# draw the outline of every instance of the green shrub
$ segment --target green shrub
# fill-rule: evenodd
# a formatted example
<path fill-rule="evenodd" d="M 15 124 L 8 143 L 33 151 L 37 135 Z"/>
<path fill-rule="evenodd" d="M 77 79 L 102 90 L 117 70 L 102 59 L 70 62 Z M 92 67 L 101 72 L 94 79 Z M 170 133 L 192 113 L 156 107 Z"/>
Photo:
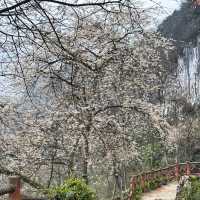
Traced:
<path fill-rule="evenodd" d="M 88 185 L 82 180 L 74 178 L 73 178 L 66 180 L 63 184 L 57 187 L 53 188 L 49 191 L 50 198 L 52 199 L 52 198 L 60 200 L 96 200 L 96 196 L 92 189 L 90 189 Z"/>
<path fill-rule="evenodd" d="M 136 186 L 135 192 L 134 192 L 133 196 L 133 200 L 140 200 L 141 198 L 142 192 L 143 192 L 141 187 L 140 186 Z"/>
<path fill-rule="evenodd" d="M 145 188 L 146 192 L 150 191 L 150 185 L 149 181 L 146 181 L 145 184 Z"/>
<path fill-rule="evenodd" d="M 191 176 L 189 179 L 188 183 L 184 186 L 181 192 L 181 193 L 177 199 L 186 200 L 199 200 L 200 198 L 200 178 L 195 176 Z"/>
<path fill-rule="evenodd" d="M 161 179 L 161 183 L 162 185 L 166 185 L 168 181 L 167 177 L 166 176 L 162 176 Z"/>
<path fill-rule="evenodd" d="M 152 180 L 152 182 L 151 180 L 149 184 L 150 186 L 150 190 L 154 190 L 157 189 L 157 184 L 156 180 Z"/>

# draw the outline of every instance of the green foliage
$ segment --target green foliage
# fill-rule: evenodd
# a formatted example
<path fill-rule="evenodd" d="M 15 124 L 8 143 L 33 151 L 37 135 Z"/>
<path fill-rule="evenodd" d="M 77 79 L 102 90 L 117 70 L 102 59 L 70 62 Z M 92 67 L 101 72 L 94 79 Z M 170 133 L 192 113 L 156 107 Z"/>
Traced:
<path fill-rule="evenodd" d="M 133 200 L 140 200 L 141 199 L 142 191 L 143 193 L 141 186 L 138 185 L 138 187 L 137 185 L 135 191 L 133 195 Z"/>
<path fill-rule="evenodd" d="M 157 188 L 157 184 L 156 180 L 153 180 L 149 182 L 149 189 L 152 190 L 156 189 Z"/>
<path fill-rule="evenodd" d="M 49 191 L 49 194 L 51 198 L 55 198 L 55 197 L 60 200 L 96 200 L 96 196 L 95 194 L 84 181 L 79 179 L 73 178 L 66 180 L 63 185 L 59 186 L 54 188 Z"/>
<path fill-rule="evenodd" d="M 161 186 L 166 184 L 167 182 L 168 181 L 166 176 L 161 176 L 156 178 L 153 180 L 147 182 L 149 183 L 145 185 L 147 185 L 147 190 L 152 191 L 150 190 L 154 190 Z"/>
<path fill-rule="evenodd" d="M 182 189 L 181 193 L 178 197 L 177 200 L 199 200 L 200 198 L 200 178 L 195 176 L 191 176 L 188 181 Z"/>
<path fill-rule="evenodd" d="M 161 161 L 164 156 L 164 153 L 166 146 L 165 146 L 162 144 L 163 138 L 162 138 L 158 135 L 159 140 L 155 137 L 157 136 L 151 136 L 151 138 L 150 140 L 149 138 L 148 144 L 145 144 L 145 146 L 142 146 L 140 149 L 142 160 L 144 164 L 143 165 L 148 168 L 152 169 L 153 168 L 159 168 L 161 163 L 160 161 Z M 152 140 L 153 141 L 149 141 L 151 140 Z M 153 138 L 154 137 L 156 138 Z"/>

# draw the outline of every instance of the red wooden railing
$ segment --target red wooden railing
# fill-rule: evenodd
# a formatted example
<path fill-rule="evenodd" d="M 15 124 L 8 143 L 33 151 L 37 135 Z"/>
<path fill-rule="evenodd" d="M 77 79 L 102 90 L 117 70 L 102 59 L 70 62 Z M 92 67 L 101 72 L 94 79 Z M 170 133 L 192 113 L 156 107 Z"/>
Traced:
<path fill-rule="evenodd" d="M 146 188 L 147 183 L 160 177 L 166 177 L 164 178 L 168 181 L 176 180 L 179 180 L 182 175 L 187 175 L 196 174 L 200 175 L 200 171 L 199 167 L 195 167 L 198 165 L 200 166 L 200 162 L 188 162 L 184 163 L 176 163 L 175 165 L 171 165 L 165 168 L 160 169 L 142 173 L 134 176 L 131 178 L 130 191 L 129 196 L 129 200 L 133 200 L 134 199 L 134 195 L 137 185 L 141 188 L 143 192 L 146 192 L 148 188 Z M 12 176 L 14 177 L 9 177 L 9 184 L 8 186 L 4 188 L 0 188 L 0 196 L 7 194 L 9 194 L 9 200 L 47 200 L 47 198 L 45 197 L 32 197 L 25 195 L 24 196 L 21 192 L 21 184 L 20 177 L 16 176 Z"/>
<path fill-rule="evenodd" d="M 196 165 L 200 165 L 200 162 L 187 162 L 185 163 L 176 163 L 175 165 L 171 165 L 165 168 L 160 169 L 142 173 L 137 175 L 134 175 L 131 179 L 130 187 L 129 200 L 133 200 L 134 198 L 134 194 L 136 190 L 137 187 L 139 186 L 143 192 L 146 192 L 148 188 L 146 188 L 147 183 L 149 183 L 154 180 L 155 180 L 160 177 L 164 177 L 167 181 L 178 180 L 179 180 L 182 175 L 189 175 L 197 173 L 200 173 L 199 167 L 198 169 L 196 166 Z"/>
<path fill-rule="evenodd" d="M 11 176 L 13 177 L 9 177 L 9 185 L 7 186 L 8 187 L 0 188 L 0 196 L 2 196 L 7 194 L 9 195 L 8 199 L 11 200 L 47 200 L 47 198 L 43 197 L 33 197 L 25 195 L 24 196 L 21 192 L 21 184 L 20 177 L 16 176 Z"/>

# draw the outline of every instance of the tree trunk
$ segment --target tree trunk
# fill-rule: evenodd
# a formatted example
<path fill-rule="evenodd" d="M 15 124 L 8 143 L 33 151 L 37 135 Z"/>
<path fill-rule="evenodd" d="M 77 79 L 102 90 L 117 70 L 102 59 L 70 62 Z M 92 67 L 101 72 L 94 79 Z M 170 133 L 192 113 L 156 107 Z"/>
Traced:
<path fill-rule="evenodd" d="M 84 149 L 83 164 L 83 177 L 87 185 L 89 183 L 88 174 L 88 166 L 89 150 L 89 144 L 88 139 L 86 134 L 83 135 L 84 139 Z"/>

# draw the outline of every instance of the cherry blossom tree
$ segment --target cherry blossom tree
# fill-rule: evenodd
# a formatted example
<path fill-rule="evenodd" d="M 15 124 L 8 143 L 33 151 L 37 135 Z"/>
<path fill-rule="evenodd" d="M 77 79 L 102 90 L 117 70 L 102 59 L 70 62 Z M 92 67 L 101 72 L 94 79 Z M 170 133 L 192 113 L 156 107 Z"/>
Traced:
<path fill-rule="evenodd" d="M 6 174 L 19 174 L 25 182 L 36 188 L 50 187 L 54 184 L 58 184 L 71 175 L 82 176 L 87 183 L 95 182 L 95 175 L 103 175 L 107 174 L 108 182 L 110 177 L 114 178 L 115 186 L 112 186 L 114 192 L 125 189 L 130 168 L 141 162 L 139 139 L 141 134 L 148 136 L 150 132 L 157 133 L 164 144 L 171 127 L 160 117 L 160 106 L 157 101 L 161 96 L 163 84 L 168 74 L 167 67 L 170 59 L 167 52 L 173 50 L 173 44 L 156 33 L 148 32 L 148 14 L 137 1 L 107 1 L 75 3 L 64 1 L 25 1 L 11 1 L 6 4 L 5 0 L 0 7 L 1 22 L 0 31 L 2 62 L 2 76 L 9 77 L 13 83 L 18 84 L 18 89 L 22 94 L 20 100 L 16 106 L 2 106 L 2 119 L 1 150 L 1 159 L 0 172 Z"/>

